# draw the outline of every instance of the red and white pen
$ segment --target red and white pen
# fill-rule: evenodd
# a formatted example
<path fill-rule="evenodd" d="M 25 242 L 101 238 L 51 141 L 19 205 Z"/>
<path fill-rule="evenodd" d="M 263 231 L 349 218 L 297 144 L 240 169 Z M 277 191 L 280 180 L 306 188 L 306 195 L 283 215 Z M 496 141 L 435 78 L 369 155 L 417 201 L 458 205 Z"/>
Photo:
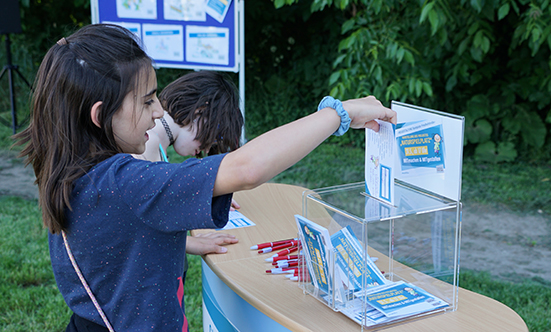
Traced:
<path fill-rule="evenodd" d="M 272 257 L 265 259 L 265 261 L 275 263 L 278 261 L 282 260 L 297 259 L 298 257 L 298 255 L 288 255 L 286 256 L 280 256 Z"/>
<path fill-rule="evenodd" d="M 286 263 L 298 260 L 298 258 L 292 258 L 294 259 L 289 259 L 277 261 L 272 263 L 272 265 L 274 265 L 278 266 L 283 264 Z"/>
<path fill-rule="evenodd" d="M 285 249 L 283 250 L 278 253 L 277 252 L 277 256 L 283 256 L 288 255 L 288 254 L 297 250 L 298 250 L 298 246 L 293 246 L 295 247 L 291 247 L 287 249 Z"/>
<path fill-rule="evenodd" d="M 255 245 L 250 247 L 251 250 L 263 249 L 264 248 L 277 246 L 285 243 L 298 240 L 298 238 L 292 238 L 290 239 L 282 240 L 273 242 L 263 243 Z"/>
<path fill-rule="evenodd" d="M 295 268 L 293 274 L 289 273 L 285 276 L 288 278 L 292 278 L 290 277 L 296 276 L 303 275 L 307 273 L 303 269 L 299 268 Z"/>
<path fill-rule="evenodd" d="M 298 261 L 298 259 L 293 259 L 289 260 L 284 260 L 273 263 L 272 264 L 272 265 L 276 265 L 276 267 L 280 267 L 284 265 L 285 264 L 289 264 L 287 263 Z"/>
<path fill-rule="evenodd" d="M 268 247 L 260 250 L 257 252 L 260 254 L 275 251 L 291 247 L 295 246 L 298 244 L 298 240 L 294 240 L 289 242 L 272 247 Z"/>
<path fill-rule="evenodd" d="M 298 261 L 299 262 L 303 262 L 303 256 L 299 256 L 296 258 L 288 259 L 284 260 L 280 260 L 273 263 L 271 264 L 273 265 L 277 265 L 279 266 L 286 263 L 294 262 Z"/>
<path fill-rule="evenodd" d="M 291 267 L 288 267 L 284 268 L 275 268 L 268 270 L 266 270 L 266 273 L 275 274 L 281 274 L 290 273 L 294 273 L 295 269 L 296 268 Z"/>
<path fill-rule="evenodd" d="M 277 265 L 278 268 L 294 267 L 299 265 L 299 260 L 291 260 L 293 261 L 283 262 Z"/>
<path fill-rule="evenodd" d="M 303 275 L 293 276 L 289 278 L 290 280 L 295 281 L 310 281 L 310 278 L 308 274 L 304 276 Z"/>

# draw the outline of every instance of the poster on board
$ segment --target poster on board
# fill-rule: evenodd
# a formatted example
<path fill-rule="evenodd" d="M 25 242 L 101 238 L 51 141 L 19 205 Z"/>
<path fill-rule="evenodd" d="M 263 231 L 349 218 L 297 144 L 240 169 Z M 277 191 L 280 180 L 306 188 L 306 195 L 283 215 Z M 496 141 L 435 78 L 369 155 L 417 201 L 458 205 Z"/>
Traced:
<path fill-rule="evenodd" d="M 92 23 L 108 23 L 120 25 L 135 33 L 142 41 L 143 47 L 151 58 L 155 60 L 155 66 L 160 67 L 179 68 L 183 69 L 229 71 L 238 72 L 240 59 L 239 54 L 239 42 L 240 34 L 238 7 L 235 0 L 91 0 L 92 14 Z"/>

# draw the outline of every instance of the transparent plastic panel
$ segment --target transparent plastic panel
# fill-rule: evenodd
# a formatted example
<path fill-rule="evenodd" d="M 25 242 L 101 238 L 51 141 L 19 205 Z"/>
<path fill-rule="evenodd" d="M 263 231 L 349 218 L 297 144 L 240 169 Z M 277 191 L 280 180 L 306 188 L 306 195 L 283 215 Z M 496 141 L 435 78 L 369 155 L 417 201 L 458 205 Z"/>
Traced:
<path fill-rule="evenodd" d="M 313 285 L 306 260 L 302 268 L 302 281 L 298 283 L 304 291 L 320 300 L 332 309 L 343 313 L 360 323 L 361 329 L 371 330 L 439 312 L 454 311 L 457 307 L 460 235 L 461 231 L 461 203 L 447 199 L 404 183 L 395 182 L 396 206 L 391 206 L 365 194 L 364 183 L 359 183 L 307 191 L 303 195 L 303 217 L 327 229 L 332 238 L 333 246 L 330 254 L 331 286 L 328 292 L 322 292 Z M 382 283 L 368 264 L 375 264 L 375 268 L 390 285 L 406 283 L 437 298 L 434 310 L 427 310 L 386 321 L 369 320 L 370 307 L 362 304 L 366 301 L 360 301 L 365 291 Z M 334 238 L 349 233 L 358 241 L 361 249 L 355 248 L 345 241 L 335 241 Z M 358 257 L 362 258 L 364 266 L 357 266 Z"/>

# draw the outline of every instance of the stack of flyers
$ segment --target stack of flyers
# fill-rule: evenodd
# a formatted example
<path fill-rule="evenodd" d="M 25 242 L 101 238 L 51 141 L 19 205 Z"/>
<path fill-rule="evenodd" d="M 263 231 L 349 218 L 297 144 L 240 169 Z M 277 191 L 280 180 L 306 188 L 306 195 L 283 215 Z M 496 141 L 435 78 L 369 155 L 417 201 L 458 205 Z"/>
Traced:
<path fill-rule="evenodd" d="M 331 236 L 331 241 L 333 246 L 336 250 L 336 264 L 343 276 L 340 279 L 347 284 L 347 288 L 357 291 L 367 287 L 377 286 L 390 283 L 390 281 L 386 280 L 381 272 L 369 257 L 365 259 L 366 254 L 359 241 L 349 226 L 347 226 Z"/>
<path fill-rule="evenodd" d="M 328 230 L 325 228 L 299 215 L 295 215 L 297 225 L 303 250 L 308 268 L 312 277 L 312 284 L 317 288 L 329 294 L 332 283 L 332 266 L 330 266 L 330 258 L 331 242 Z"/>
<path fill-rule="evenodd" d="M 386 323 L 419 314 L 447 307 L 448 303 L 411 284 L 400 281 L 366 289 L 355 294 L 356 298 L 350 302 L 350 306 L 340 311 L 358 323 L 370 326 L 382 323 Z"/>
<path fill-rule="evenodd" d="M 356 298 L 349 302 L 349 306 L 339 311 L 354 321 L 365 326 L 372 326 L 376 325 L 392 320 L 392 318 L 387 317 L 378 310 L 368 304 L 360 298 Z"/>

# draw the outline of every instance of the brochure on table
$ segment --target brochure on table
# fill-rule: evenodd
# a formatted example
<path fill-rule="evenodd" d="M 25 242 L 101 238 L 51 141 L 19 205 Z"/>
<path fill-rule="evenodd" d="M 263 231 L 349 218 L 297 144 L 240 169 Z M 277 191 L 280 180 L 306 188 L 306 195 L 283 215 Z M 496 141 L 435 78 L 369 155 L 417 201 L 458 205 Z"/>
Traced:
<path fill-rule="evenodd" d="M 437 194 L 455 201 L 461 201 L 461 182 L 464 123 L 464 117 L 393 101 L 391 105 L 392 109 L 397 112 L 398 122 L 396 126 L 386 122 L 381 122 L 379 133 L 366 128 L 365 178 L 367 195 L 393 206 L 397 205 L 394 195 L 394 180 L 397 179 L 433 193 Z"/>

